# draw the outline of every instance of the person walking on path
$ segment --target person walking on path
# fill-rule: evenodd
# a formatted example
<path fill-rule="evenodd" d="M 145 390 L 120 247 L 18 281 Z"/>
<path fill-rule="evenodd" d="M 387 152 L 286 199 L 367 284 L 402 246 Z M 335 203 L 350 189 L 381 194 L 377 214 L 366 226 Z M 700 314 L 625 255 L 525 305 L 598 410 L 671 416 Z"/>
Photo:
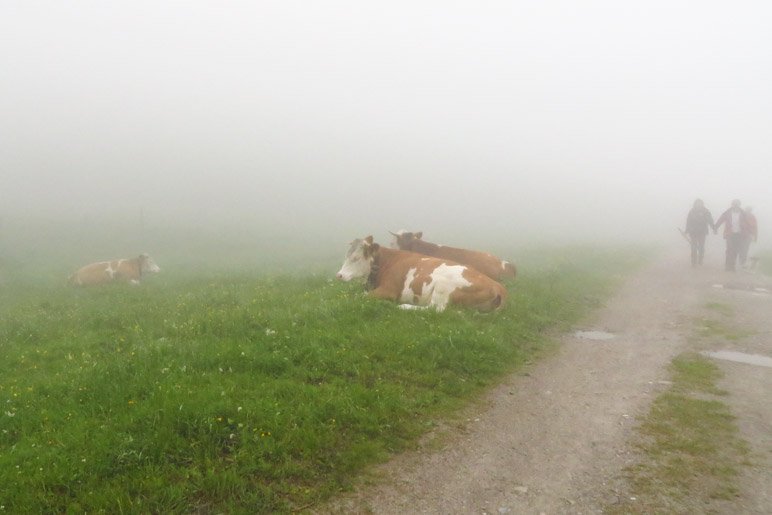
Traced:
<path fill-rule="evenodd" d="M 723 236 L 726 241 L 726 248 L 725 271 L 735 271 L 737 260 L 741 250 L 743 238 L 743 228 L 745 225 L 745 214 L 741 207 L 741 202 L 736 199 L 732 201 L 730 208 L 719 217 L 714 226 L 714 234 L 717 233 L 719 227 L 723 224 L 724 228 Z"/>
<path fill-rule="evenodd" d="M 747 261 L 749 248 L 752 242 L 756 242 L 758 234 L 757 220 L 753 212 L 752 207 L 748 206 L 744 210 L 745 214 L 744 221 L 742 241 L 739 256 L 740 267 L 745 267 Z"/>
<path fill-rule="evenodd" d="M 705 251 L 705 240 L 710 228 L 716 230 L 711 212 L 704 206 L 702 199 L 697 199 L 688 213 L 685 232 L 688 236 L 691 248 L 691 264 L 694 268 L 698 265 L 702 265 Z"/>

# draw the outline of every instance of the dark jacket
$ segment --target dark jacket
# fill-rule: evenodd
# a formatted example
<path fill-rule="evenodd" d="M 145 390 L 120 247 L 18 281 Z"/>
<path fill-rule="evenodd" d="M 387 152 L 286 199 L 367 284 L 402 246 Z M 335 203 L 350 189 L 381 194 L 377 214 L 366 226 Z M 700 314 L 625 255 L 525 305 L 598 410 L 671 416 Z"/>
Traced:
<path fill-rule="evenodd" d="M 715 227 L 711 213 L 706 207 L 693 207 L 689 212 L 687 219 L 685 232 L 690 235 L 695 236 L 703 236 L 707 234 L 710 228 L 714 228 Z"/>

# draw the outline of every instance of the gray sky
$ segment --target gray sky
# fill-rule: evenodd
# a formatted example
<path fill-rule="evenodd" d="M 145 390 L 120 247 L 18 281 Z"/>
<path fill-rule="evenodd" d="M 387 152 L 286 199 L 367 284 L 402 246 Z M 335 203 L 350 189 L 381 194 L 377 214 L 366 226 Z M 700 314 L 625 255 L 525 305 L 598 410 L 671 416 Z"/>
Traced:
<path fill-rule="evenodd" d="M 286 224 L 293 232 L 327 227 L 345 243 L 353 237 L 399 228 L 420 229 L 451 241 L 454 227 L 500 231 L 505 235 L 673 236 L 695 197 L 702 197 L 717 217 L 735 196 L 752 205 L 759 216 L 762 239 L 772 224 L 772 3 L 761 1 L 546 1 L 234 2 L 3 1 L 0 5 L 0 214 L 51 217 L 113 216 L 143 208 L 152 219 Z"/>

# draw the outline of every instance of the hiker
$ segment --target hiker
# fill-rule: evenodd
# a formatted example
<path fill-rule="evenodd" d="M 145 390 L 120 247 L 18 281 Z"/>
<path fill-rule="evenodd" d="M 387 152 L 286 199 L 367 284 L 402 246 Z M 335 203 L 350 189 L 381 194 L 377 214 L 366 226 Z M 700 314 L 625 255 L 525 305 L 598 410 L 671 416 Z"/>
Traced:
<path fill-rule="evenodd" d="M 748 206 L 744 209 L 745 214 L 742 235 L 742 240 L 739 256 L 740 267 L 746 268 L 746 265 L 750 244 L 757 241 L 757 220 L 753 212 L 752 207 Z"/>
<path fill-rule="evenodd" d="M 731 207 L 719 217 L 714 226 L 714 235 L 723 223 L 724 227 L 723 235 L 726 242 L 726 248 L 725 271 L 735 271 L 737 259 L 741 250 L 743 238 L 743 228 L 745 225 L 745 213 L 741 208 L 741 201 L 736 199 L 731 202 Z"/>
<path fill-rule="evenodd" d="M 692 266 L 702 265 L 705 251 L 705 240 L 710 228 L 715 229 L 713 218 L 709 210 L 704 205 L 702 199 L 696 199 L 691 210 L 688 213 L 685 232 L 688 237 L 691 247 L 691 262 Z"/>

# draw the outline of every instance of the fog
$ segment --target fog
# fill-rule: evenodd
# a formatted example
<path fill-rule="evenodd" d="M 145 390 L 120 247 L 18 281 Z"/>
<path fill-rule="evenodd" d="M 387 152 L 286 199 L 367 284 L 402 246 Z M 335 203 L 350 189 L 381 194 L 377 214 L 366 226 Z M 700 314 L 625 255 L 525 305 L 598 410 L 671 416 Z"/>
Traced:
<path fill-rule="evenodd" d="M 105 224 L 119 234 L 125 227 L 191 234 L 233 234 L 232 248 L 243 237 L 329 245 L 342 254 L 349 240 L 371 233 L 383 241 L 391 229 L 423 230 L 428 240 L 501 248 L 528 243 L 597 242 L 673 242 L 695 198 L 703 198 L 716 218 L 735 197 L 754 207 L 760 226 L 759 246 L 770 246 L 772 174 L 772 8 L 768 2 L 597 1 L 483 2 L 203 2 L 45 2 L 5 0 L 0 6 L 0 213 L 5 231 L 31 223 Z M 136 237 L 137 251 L 154 251 Z M 109 240 L 98 247 L 109 255 L 110 250 Z"/>

